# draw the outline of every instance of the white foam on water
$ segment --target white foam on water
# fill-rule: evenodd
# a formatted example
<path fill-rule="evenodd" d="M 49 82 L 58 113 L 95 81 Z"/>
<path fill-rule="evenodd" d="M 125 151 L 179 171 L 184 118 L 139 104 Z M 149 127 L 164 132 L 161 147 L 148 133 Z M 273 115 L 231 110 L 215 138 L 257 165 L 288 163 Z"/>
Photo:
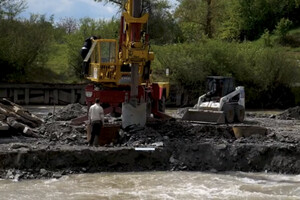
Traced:
<path fill-rule="evenodd" d="M 139 199 L 165 199 L 163 200 L 184 199 L 194 200 L 203 199 L 239 199 L 243 198 L 248 200 L 264 199 L 262 200 L 285 199 L 300 199 L 300 192 L 299 175 L 294 176 L 278 174 L 230 172 L 225 174 L 219 174 L 196 172 L 140 172 L 136 173 L 111 173 L 87 174 L 64 176 L 60 179 L 40 180 L 34 180 L 15 182 L 4 180 L 0 180 L 0 189 L 1 199 L 27 200 L 44 199 L 42 200 L 63 199 L 77 199 L 120 199 L 124 200 L 128 199 L 132 200 Z"/>

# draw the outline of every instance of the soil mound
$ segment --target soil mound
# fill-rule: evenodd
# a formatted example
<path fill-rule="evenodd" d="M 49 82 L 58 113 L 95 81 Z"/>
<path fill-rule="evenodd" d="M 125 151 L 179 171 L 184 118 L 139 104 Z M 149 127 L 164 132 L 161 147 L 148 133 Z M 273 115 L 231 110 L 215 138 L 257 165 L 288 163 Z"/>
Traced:
<path fill-rule="evenodd" d="M 290 108 L 286 110 L 277 116 L 277 119 L 288 120 L 294 120 L 292 119 L 300 120 L 300 106 L 295 106 L 297 107 Z"/>
<path fill-rule="evenodd" d="M 70 104 L 57 111 L 54 115 L 54 119 L 58 121 L 66 121 L 82 116 L 87 114 L 87 108 L 78 103 L 74 103 L 76 104 Z"/>

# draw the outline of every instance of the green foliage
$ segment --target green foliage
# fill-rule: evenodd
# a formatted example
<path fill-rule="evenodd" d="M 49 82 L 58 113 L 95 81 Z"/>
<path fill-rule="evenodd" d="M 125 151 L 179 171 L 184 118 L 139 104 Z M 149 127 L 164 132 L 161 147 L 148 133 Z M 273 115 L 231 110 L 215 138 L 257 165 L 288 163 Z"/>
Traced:
<path fill-rule="evenodd" d="M 203 34 L 208 36 L 208 38 L 220 38 L 228 41 L 243 40 L 254 40 L 259 38 L 263 34 L 265 29 L 272 31 L 274 30 L 277 23 L 283 18 L 288 18 L 293 22 L 295 26 L 299 26 L 300 22 L 299 13 L 300 13 L 299 0 L 288 0 L 284 1 L 280 0 L 178 0 L 179 5 L 176 9 L 175 14 L 181 29 L 187 41 L 191 41 L 198 40 Z"/>
<path fill-rule="evenodd" d="M 283 41 L 286 37 L 286 36 L 292 25 L 292 21 L 291 21 L 288 19 L 282 18 L 278 23 L 276 26 L 275 32 L 279 37 L 280 41 Z"/>
<path fill-rule="evenodd" d="M 26 0 L 0 0 L 0 19 L 4 19 L 3 18 L 11 20 L 15 19 L 16 17 L 17 16 L 26 9 L 27 5 Z"/>
<path fill-rule="evenodd" d="M 159 45 L 166 44 L 175 43 L 182 40 L 182 36 L 181 31 L 179 26 L 176 22 L 169 10 L 170 6 L 168 2 L 166 1 L 159 1 L 157 2 L 153 2 L 149 3 L 148 7 L 148 11 L 150 15 L 149 20 L 147 25 L 147 29 L 150 36 L 151 42 L 154 44 L 161 44 Z"/>
<path fill-rule="evenodd" d="M 201 35 L 205 35 L 209 38 L 213 38 L 216 34 L 219 27 L 223 20 L 225 15 L 224 11 L 225 7 L 225 2 L 227 1 L 221 0 L 182 0 L 179 5 L 176 9 L 175 13 L 175 17 L 179 20 L 179 23 L 183 31 L 185 38 L 189 41 L 198 40 Z"/>
<path fill-rule="evenodd" d="M 266 29 L 264 33 L 261 37 L 263 39 L 263 43 L 265 47 L 272 47 L 273 46 L 272 43 L 271 36 L 269 30 Z"/>
<path fill-rule="evenodd" d="M 171 82 L 183 91 L 187 91 L 190 100 L 195 100 L 198 96 L 204 92 L 204 84 L 206 76 L 211 75 L 231 76 L 235 78 L 237 84 L 245 86 L 247 93 L 247 105 L 256 107 L 265 106 L 276 102 L 280 98 L 284 98 L 278 93 L 278 88 L 289 87 L 298 79 L 299 75 L 297 71 L 297 63 L 293 61 L 286 55 L 282 49 L 261 48 L 263 47 L 249 43 L 240 44 L 236 43 L 230 43 L 214 40 L 205 40 L 205 41 L 188 44 L 179 44 L 161 47 L 157 46 L 154 49 L 156 53 L 156 60 L 154 63 L 154 72 L 158 69 L 162 72 L 161 68 L 170 68 L 171 74 Z M 279 96 L 275 98 L 276 94 Z"/>
<path fill-rule="evenodd" d="M 222 11 L 224 14 L 224 18 L 221 23 L 218 34 L 218 38 L 228 41 L 236 41 L 240 40 L 241 28 L 242 21 L 240 10 L 240 6 L 237 0 L 228 0 L 225 5 L 225 7 L 223 11 Z"/>
<path fill-rule="evenodd" d="M 252 40 L 259 38 L 266 28 L 271 31 L 274 30 L 276 25 L 281 18 L 288 18 L 295 23 L 296 27 L 300 25 L 299 16 L 300 9 L 297 5 L 298 0 L 288 0 L 284 1 L 280 0 L 239 0 L 239 9 L 241 21 L 241 34 L 242 38 L 246 37 L 247 39 Z"/>
<path fill-rule="evenodd" d="M 26 74 L 30 73 L 32 68 L 43 67 L 47 60 L 48 56 L 49 45 L 52 39 L 52 26 L 50 22 L 46 20 L 44 16 L 39 16 L 31 19 L 22 21 L 8 20 L 0 20 L 0 27 L 7 27 L 4 29 L 0 29 L 0 44 L 1 42 L 0 51 L 1 65 L 2 71 L 1 76 L 2 80 L 7 80 L 12 79 L 14 80 L 19 79 L 23 80 L 26 78 Z"/>

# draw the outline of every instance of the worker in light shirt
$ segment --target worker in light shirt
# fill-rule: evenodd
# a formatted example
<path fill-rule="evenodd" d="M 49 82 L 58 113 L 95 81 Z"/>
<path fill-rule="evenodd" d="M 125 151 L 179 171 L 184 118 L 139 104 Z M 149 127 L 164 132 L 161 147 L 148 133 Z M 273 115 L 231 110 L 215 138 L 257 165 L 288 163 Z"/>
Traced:
<path fill-rule="evenodd" d="M 100 105 L 100 100 L 97 98 L 96 97 L 95 104 L 90 107 L 88 117 L 88 121 L 91 126 L 91 138 L 89 142 L 89 146 L 92 146 L 94 142 L 94 139 L 96 135 L 100 135 L 101 129 L 104 124 L 104 113 L 103 109 Z"/>

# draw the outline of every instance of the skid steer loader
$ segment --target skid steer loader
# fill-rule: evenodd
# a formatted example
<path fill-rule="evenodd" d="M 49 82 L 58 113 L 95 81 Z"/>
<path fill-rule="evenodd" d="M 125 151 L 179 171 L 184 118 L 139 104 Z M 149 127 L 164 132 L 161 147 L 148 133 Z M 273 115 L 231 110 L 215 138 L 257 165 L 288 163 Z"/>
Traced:
<path fill-rule="evenodd" d="M 199 97 L 197 104 L 192 108 L 187 110 L 182 119 L 190 121 L 199 121 L 213 123 L 224 123 L 243 122 L 245 113 L 245 94 L 243 86 L 239 86 L 235 88 L 233 78 L 229 77 L 215 76 L 208 76 L 207 79 L 207 93 Z"/>

